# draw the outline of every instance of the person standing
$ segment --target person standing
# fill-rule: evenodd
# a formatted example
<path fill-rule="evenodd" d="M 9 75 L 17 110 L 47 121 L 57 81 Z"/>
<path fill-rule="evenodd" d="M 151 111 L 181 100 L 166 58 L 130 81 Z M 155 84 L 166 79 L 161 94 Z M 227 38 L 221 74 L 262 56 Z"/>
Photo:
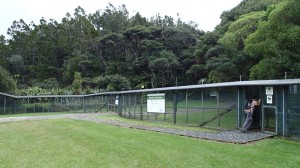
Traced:
<path fill-rule="evenodd" d="M 258 99 L 257 104 L 258 102 L 258 107 L 257 105 L 254 109 L 254 111 L 252 116 L 253 120 L 251 129 L 256 130 L 260 130 L 261 128 L 260 122 L 261 118 L 261 109 L 260 107 L 261 103 L 261 99 Z"/>
<path fill-rule="evenodd" d="M 253 113 L 258 110 L 260 103 L 260 99 L 256 98 L 258 97 L 253 96 L 252 99 L 251 105 L 250 108 L 245 110 L 246 116 L 246 118 L 242 128 L 242 132 L 246 132 L 250 130 L 252 126 L 253 120 Z"/>

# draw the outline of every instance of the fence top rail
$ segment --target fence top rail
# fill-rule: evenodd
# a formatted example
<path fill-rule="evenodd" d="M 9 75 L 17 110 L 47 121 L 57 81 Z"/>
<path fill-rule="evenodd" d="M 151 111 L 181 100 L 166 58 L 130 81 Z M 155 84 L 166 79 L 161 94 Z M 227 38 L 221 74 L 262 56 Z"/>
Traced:
<path fill-rule="evenodd" d="M 82 98 L 92 96 L 108 95 L 125 94 L 132 93 L 153 92 L 158 92 L 165 91 L 194 89 L 213 88 L 233 87 L 254 86 L 272 86 L 293 85 L 299 85 L 300 83 L 300 78 L 296 79 L 292 79 L 276 80 L 258 80 L 244 81 L 226 82 L 222 83 L 202 84 L 194 85 L 169 87 L 159 88 L 144 89 L 136 90 L 119 91 L 111 92 L 105 92 L 92 94 L 84 95 L 48 95 L 28 96 L 18 96 L 10 94 L 0 92 L 0 95 L 14 98 L 18 99 L 19 98 L 72 98 L 70 97 L 78 98 Z"/>
<path fill-rule="evenodd" d="M 61 98 L 77 97 L 83 97 L 87 95 L 44 95 L 28 96 L 20 96 L 4 93 L 0 92 L 0 96 L 1 95 L 9 97 L 18 99 L 19 98 L 59 98 L 63 97 Z"/>
<path fill-rule="evenodd" d="M 160 88 L 147 89 L 139 90 L 132 90 L 118 92 L 121 94 L 124 93 L 129 93 L 148 92 L 164 91 L 177 90 L 181 90 L 194 89 L 213 88 L 232 87 L 254 86 L 272 86 L 289 85 L 293 85 L 300 84 L 300 78 L 299 79 L 295 79 L 275 80 L 261 80 L 243 81 L 227 82 L 221 83 L 203 84 L 193 85 L 183 86 L 179 86 Z"/>

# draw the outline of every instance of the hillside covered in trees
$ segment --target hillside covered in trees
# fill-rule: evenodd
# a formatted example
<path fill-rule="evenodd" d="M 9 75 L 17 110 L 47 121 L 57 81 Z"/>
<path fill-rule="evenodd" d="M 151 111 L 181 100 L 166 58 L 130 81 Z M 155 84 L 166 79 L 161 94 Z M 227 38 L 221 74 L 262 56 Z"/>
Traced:
<path fill-rule="evenodd" d="M 212 32 L 206 32 L 197 29 L 197 25 L 192 22 L 187 23 L 169 16 L 156 15 L 151 18 L 145 18 L 137 12 L 134 16 L 130 17 L 125 5 L 118 7 L 109 4 L 105 9 L 101 9 L 91 14 L 86 14 L 85 10 L 80 7 L 76 8 L 74 14 L 67 13 L 61 21 L 40 19 L 40 23 L 25 23 L 22 19 L 13 22 L 7 33 L 9 38 L 0 35 L 0 92 L 12 92 L 16 86 L 20 89 L 35 86 L 48 89 L 55 88 L 67 88 L 79 82 L 84 89 L 121 90 L 138 89 L 142 87 L 149 88 L 196 84 L 203 80 L 207 82 L 221 82 L 242 80 L 265 79 L 283 79 L 286 71 L 288 78 L 300 78 L 300 0 L 245 0 L 230 11 L 224 11 L 220 17 L 221 21 Z"/>

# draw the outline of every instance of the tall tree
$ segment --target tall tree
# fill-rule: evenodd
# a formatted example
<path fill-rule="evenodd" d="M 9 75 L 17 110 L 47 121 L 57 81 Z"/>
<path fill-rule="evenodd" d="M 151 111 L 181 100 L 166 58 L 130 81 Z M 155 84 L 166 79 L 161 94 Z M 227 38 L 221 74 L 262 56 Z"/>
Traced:
<path fill-rule="evenodd" d="M 265 15 L 265 11 L 258 11 L 256 12 L 251 12 L 247 14 L 243 15 L 238 19 L 232 23 L 230 25 L 227 32 L 225 33 L 223 37 L 219 39 L 219 43 L 222 45 L 235 51 L 242 51 L 244 48 L 244 43 L 245 39 L 257 29 L 257 26 L 259 22 Z"/>
<path fill-rule="evenodd" d="M 258 11 L 266 11 L 270 5 L 275 4 L 281 1 L 282 0 L 243 0 L 241 3 L 229 11 L 225 11 L 221 14 L 220 19 L 221 17 L 221 22 L 220 24 L 216 26 L 216 31 L 217 29 L 218 33 L 223 34 L 228 30 L 228 28 L 232 22 L 236 21 L 240 16 L 251 12 Z"/>
<path fill-rule="evenodd" d="M 160 54 L 156 56 L 149 57 L 149 67 L 151 70 L 151 83 L 152 87 L 163 87 L 169 83 L 170 79 L 174 79 L 177 67 L 179 66 L 178 58 L 171 52 L 173 51 L 169 51 L 163 50 L 165 51 L 160 52 Z"/>
<path fill-rule="evenodd" d="M 5 36 L 1 35 L 0 36 L 0 66 L 5 67 L 3 68 L 7 68 L 8 67 L 8 63 L 7 60 L 9 57 L 10 53 L 10 49 L 9 49 L 10 47 L 5 38 Z"/>
<path fill-rule="evenodd" d="M 296 0 L 284 0 L 284 1 L 274 6 L 270 7 L 267 13 L 264 21 L 259 24 L 257 31 L 249 36 L 245 43 L 246 44 L 245 51 L 253 57 L 259 58 L 261 60 L 258 64 L 251 68 L 251 72 L 250 77 L 253 79 L 265 79 L 284 78 L 284 72 L 290 72 L 291 77 L 299 77 L 300 73 L 300 31 L 300 22 L 299 18 L 300 14 L 300 1 Z"/>
<path fill-rule="evenodd" d="M 16 81 L 11 77 L 9 72 L 5 69 L 0 66 L 0 90 L 1 92 L 14 93 L 16 90 Z"/>
<path fill-rule="evenodd" d="M 79 72 L 75 72 L 74 77 L 74 79 L 72 85 L 73 93 L 77 95 L 80 94 L 81 90 L 81 86 L 82 82 L 81 73 Z"/>
<path fill-rule="evenodd" d="M 95 28 L 96 26 L 97 31 L 101 33 L 101 34 L 114 33 L 122 33 L 129 25 L 129 14 L 127 10 L 125 5 L 123 5 L 118 8 L 117 8 L 110 3 L 109 3 L 105 10 L 98 10 L 93 14 L 89 15 L 89 17 Z"/>
<path fill-rule="evenodd" d="M 146 18 L 141 16 L 142 15 L 138 12 L 131 18 L 130 23 L 131 21 L 131 27 L 139 25 L 144 26 L 149 26 L 150 24 Z"/>
<path fill-rule="evenodd" d="M 104 60 L 103 60 L 106 66 L 106 74 L 121 74 L 125 72 L 126 74 L 128 59 L 126 52 L 126 44 L 123 39 L 123 36 L 120 34 L 113 33 L 104 36 L 100 38 L 100 42 L 102 47 L 102 51 Z"/>
<path fill-rule="evenodd" d="M 266 13 L 263 11 L 259 11 L 257 12 L 251 12 L 247 14 L 240 16 L 240 18 L 232 23 L 229 27 L 227 32 L 225 33 L 223 37 L 219 39 L 218 43 L 224 49 L 220 51 L 217 55 L 218 59 L 213 59 L 208 62 L 208 65 L 213 72 L 208 75 L 212 81 L 216 80 L 220 82 L 221 81 L 228 81 L 237 80 L 240 74 L 243 80 L 248 79 L 249 74 L 249 70 L 256 62 L 256 60 L 249 56 L 244 53 L 244 42 L 247 37 L 256 30 L 259 22 Z M 229 66 L 224 67 L 226 61 Z M 221 61 L 224 63 L 215 63 Z M 206 55 L 210 54 L 210 52 L 207 52 Z M 225 77 L 223 79 L 220 77 Z"/>

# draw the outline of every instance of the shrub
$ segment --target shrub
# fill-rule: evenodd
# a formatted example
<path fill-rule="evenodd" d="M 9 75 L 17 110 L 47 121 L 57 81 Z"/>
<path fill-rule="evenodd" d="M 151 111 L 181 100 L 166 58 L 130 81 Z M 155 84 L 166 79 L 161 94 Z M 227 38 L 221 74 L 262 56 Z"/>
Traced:
<path fill-rule="evenodd" d="M 15 93 L 16 89 L 16 81 L 14 81 L 12 77 L 10 75 L 8 71 L 0 66 L 0 91 L 3 92 L 11 93 Z"/>
<path fill-rule="evenodd" d="M 121 75 L 115 74 L 117 75 L 107 75 L 103 77 L 100 77 L 96 78 L 96 82 L 99 89 L 106 89 L 108 91 L 115 91 L 126 90 L 130 89 L 130 84 L 129 80 L 125 77 Z"/>

